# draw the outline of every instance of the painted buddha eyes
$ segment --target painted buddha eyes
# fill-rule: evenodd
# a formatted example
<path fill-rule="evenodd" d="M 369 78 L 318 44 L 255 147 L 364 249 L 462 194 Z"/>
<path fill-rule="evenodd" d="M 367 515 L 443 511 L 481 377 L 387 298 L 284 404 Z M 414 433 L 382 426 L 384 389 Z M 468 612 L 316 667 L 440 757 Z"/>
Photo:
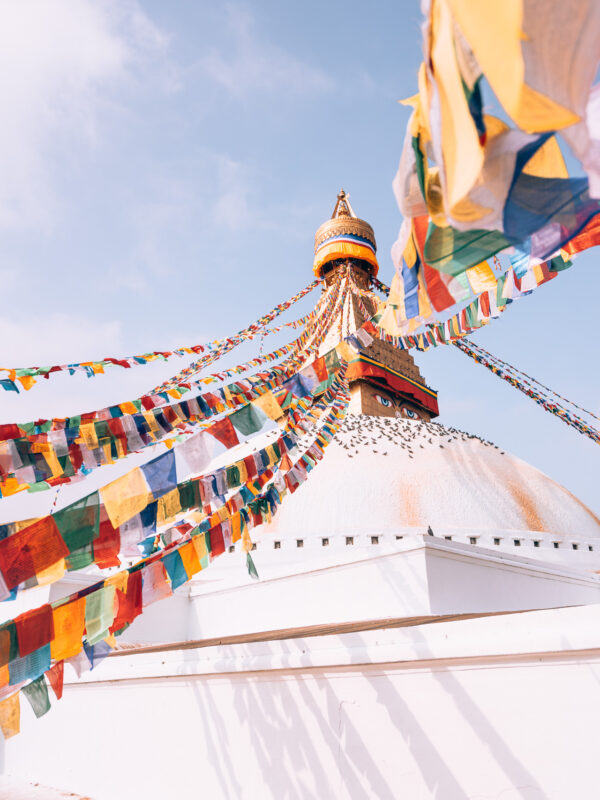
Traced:
<path fill-rule="evenodd" d="M 379 394 L 375 394 L 375 399 L 384 407 L 389 409 L 394 408 L 396 409 L 395 414 L 398 418 L 404 417 L 415 420 L 421 419 L 418 413 L 412 409 L 405 406 L 398 405 L 390 398 Z"/>
<path fill-rule="evenodd" d="M 375 394 L 375 397 L 378 402 L 382 405 L 387 408 L 391 408 L 393 404 L 392 405 L 392 401 L 388 398 L 378 394 Z"/>

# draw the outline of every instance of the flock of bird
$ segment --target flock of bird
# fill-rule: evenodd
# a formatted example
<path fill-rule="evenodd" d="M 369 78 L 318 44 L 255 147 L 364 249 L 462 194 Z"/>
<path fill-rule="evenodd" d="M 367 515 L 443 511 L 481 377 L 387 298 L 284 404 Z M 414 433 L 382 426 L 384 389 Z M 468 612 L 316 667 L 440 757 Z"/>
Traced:
<path fill-rule="evenodd" d="M 486 446 L 493 447 L 503 453 L 497 445 L 480 437 L 452 427 L 447 427 L 435 422 L 405 420 L 398 418 L 348 414 L 334 440 L 345 450 L 350 458 L 359 454 L 361 449 L 368 448 L 374 453 L 383 456 L 388 456 L 390 446 L 399 446 L 407 451 L 409 458 L 413 458 L 417 449 L 424 449 L 430 446 L 447 447 L 456 442 L 465 442 L 471 440 L 477 440 Z"/>

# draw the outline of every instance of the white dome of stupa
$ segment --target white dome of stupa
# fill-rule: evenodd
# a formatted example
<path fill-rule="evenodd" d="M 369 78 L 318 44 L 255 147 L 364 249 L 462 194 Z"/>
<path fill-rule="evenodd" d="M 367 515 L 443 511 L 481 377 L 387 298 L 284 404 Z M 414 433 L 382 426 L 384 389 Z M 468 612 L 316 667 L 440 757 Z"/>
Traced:
<path fill-rule="evenodd" d="M 350 414 L 309 478 L 293 495 L 288 495 L 270 524 L 255 532 L 261 536 L 310 539 L 325 536 L 361 534 L 382 535 L 429 529 L 437 536 L 464 533 L 492 534 L 499 531 L 530 534 L 545 542 L 566 539 L 584 542 L 600 537 L 600 520 L 577 498 L 542 472 L 494 445 L 477 437 L 436 423 Z"/>

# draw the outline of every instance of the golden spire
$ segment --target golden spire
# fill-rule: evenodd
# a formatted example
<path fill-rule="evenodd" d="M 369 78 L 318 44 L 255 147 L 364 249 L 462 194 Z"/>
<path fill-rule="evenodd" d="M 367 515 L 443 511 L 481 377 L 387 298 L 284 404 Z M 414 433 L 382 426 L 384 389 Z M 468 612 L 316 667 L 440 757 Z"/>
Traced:
<path fill-rule="evenodd" d="M 350 203 L 349 198 L 345 191 L 341 189 L 338 195 L 331 219 L 322 224 L 318 229 L 315 235 L 315 256 L 313 268 L 316 276 L 322 276 L 324 266 L 329 262 L 345 258 L 350 258 L 360 261 L 368 271 L 375 275 L 378 271 L 378 265 L 376 257 L 376 242 L 373 229 L 367 222 L 357 217 Z"/>

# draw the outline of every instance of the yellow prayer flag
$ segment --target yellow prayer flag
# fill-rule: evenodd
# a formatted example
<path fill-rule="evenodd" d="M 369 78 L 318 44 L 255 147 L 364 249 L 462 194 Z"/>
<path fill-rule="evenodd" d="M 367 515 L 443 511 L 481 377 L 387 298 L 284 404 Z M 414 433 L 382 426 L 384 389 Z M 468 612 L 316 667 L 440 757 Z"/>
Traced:
<path fill-rule="evenodd" d="M 28 518 L 30 519 L 21 520 L 13 523 L 14 527 L 14 534 L 20 531 L 34 523 L 39 521 L 42 518 Z"/>
<path fill-rule="evenodd" d="M 251 551 L 253 544 L 249 533 L 247 528 L 244 528 L 244 530 L 242 533 L 242 548 L 243 552 L 247 553 Z"/>
<path fill-rule="evenodd" d="M 205 534 L 195 535 L 197 536 L 192 537 L 192 542 L 196 551 L 197 556 L 199 560 L 203 559 L 208 555 L 208 551 L 206 545 Z"/>
<path fill-rule="evenodd" d="M 124 593 L 127 591 L 127 587 L 129 574 L 127 570 L 123 570 L 112 575 L 106 578 L 104 582 L 104 586 L 110 585 L 114 585 L 116 590 L 117 589 Z"/>
<path fill-rule="evenodd" d="M 64 557 L 49 567 L 41 571 L 36 573 L 36 578 L 38 585 L 45 585 L 53 583 L 62 578 L 65 572 L 65 560 Z"/>
<path fill-rule="evenodd" d="M 176 488 L 159 498 L 157 508 L 157 524 L 160 525 L 175 517 L 181 510 L 180 496 L 177 488 Z"/>
<path fill-rule="evenodd" d="M 537 264 L 532 267 L 535 279 L 538 286 L 543 282 L 544 278 L 544 273 L 541 265 Z"/>
<path fill-rule="evenodd" d="M 496 289 L 497 281 L 491 268 L 487 262 L 482 262 L 466 270 L 467 277 L 472 290 L 474 294 L 478 295 L 486 291 Z"/>
<path fill-rule="evenodd" d="M 161 430 L 155 418 L 154 414 L 150 411 L 144 411 L 143 414 L 144 418 L 148 425 L 150 430 L 150 433 L 155 436 L 161 432 Z"/>
<path fill-rule="evenodd" d="M 136 468 L 99 490 L 101 499 L 104 504 L 112 526 L 117 527 L 145 509 L 152 496 L 141 468 Z"/>
<path fill-rule="evenodd" d="M 120 410 L 125 414 L 135 414 L 139 412 L 136 407 L 131 401 L 127 401 L 120 404 L 119 405 Z"/>
<path fill-rule="evenodd" d="M 80 440 L 90 449 L 95 449 L 99 447 L 95 426 L 94 422 L 80 424 Z"/>
<path fill-rule="evenodd" d="M 526 66 L 523 54 L 524 0 L 505 0 L 501 3 L 474 3 L 469 0 L 447 0 L 455 21 L 466 39 L 490 85 L 500 102 L 517 126 L 528 132 L 538 132 L 561 129 L 578 121 L 578 115 L 526 84 Z M 542 14 L 530 14 L 527 21 L 529 26 L 525 33 L 541 46 L 548 45 L 543 33 L 544 28 L 555 24 L 556 10 L 551 3 Z M 552 85 L 552 61 L 545 64 L 548 85 Z M 564 58 L 554 58 L 555 70 L 564 71 Z M 565 52 L 560 53 L 570 63 L 570 48 L 567 44 Z M 535 46 L 531 54 L 535 60 Z M 569 14 L 569 5 L 564 8 Z"/>
<path fill-rule="evenodd" d="M 251 403 L 266 414 L 266 416 L 273 420 L 278 420 L 284 415 L 282 410 L 273 393 L 269 390 L 251 402 Z"/>
<path fill-rule="evenodd" d="M 0 726 L 5 739 L 8 739 L 20 732 L 20 706 L 19 693 L 17 690 L 13 695 L 0 702 Z"/>
<path fill-rule="evenodd" d="M 348 361 L 352 360 L 356 356 L 355 352 L 346 341 L 342 341 L 336 345 L 335 349 L 339 358 Z"/>
<path fill-rule="evenodd" d="M 454 36 L 454 23 L 446 0 L 438 0 L 432 5 L 431 22 L 431 41 L 430 58 L 437 85 L 440 111 L 441 140 L 447 207 L 447 211 L 452 211 L 453 207 L 465 198 L 476 182 L 483 164 L 483 151 L 475 124 L 467 102 L 463 83 L 456 56 L 456 48 Z"/>
<path fill-rule="evenodd" d="M 27 484 L 20 484 L 16 478 L 7 478 L 4 482 L 0 482 L 0 488 L 2 492 L 2 496 L 4 497 L 12 495 L 24 490 L 27 488 Z"/>

